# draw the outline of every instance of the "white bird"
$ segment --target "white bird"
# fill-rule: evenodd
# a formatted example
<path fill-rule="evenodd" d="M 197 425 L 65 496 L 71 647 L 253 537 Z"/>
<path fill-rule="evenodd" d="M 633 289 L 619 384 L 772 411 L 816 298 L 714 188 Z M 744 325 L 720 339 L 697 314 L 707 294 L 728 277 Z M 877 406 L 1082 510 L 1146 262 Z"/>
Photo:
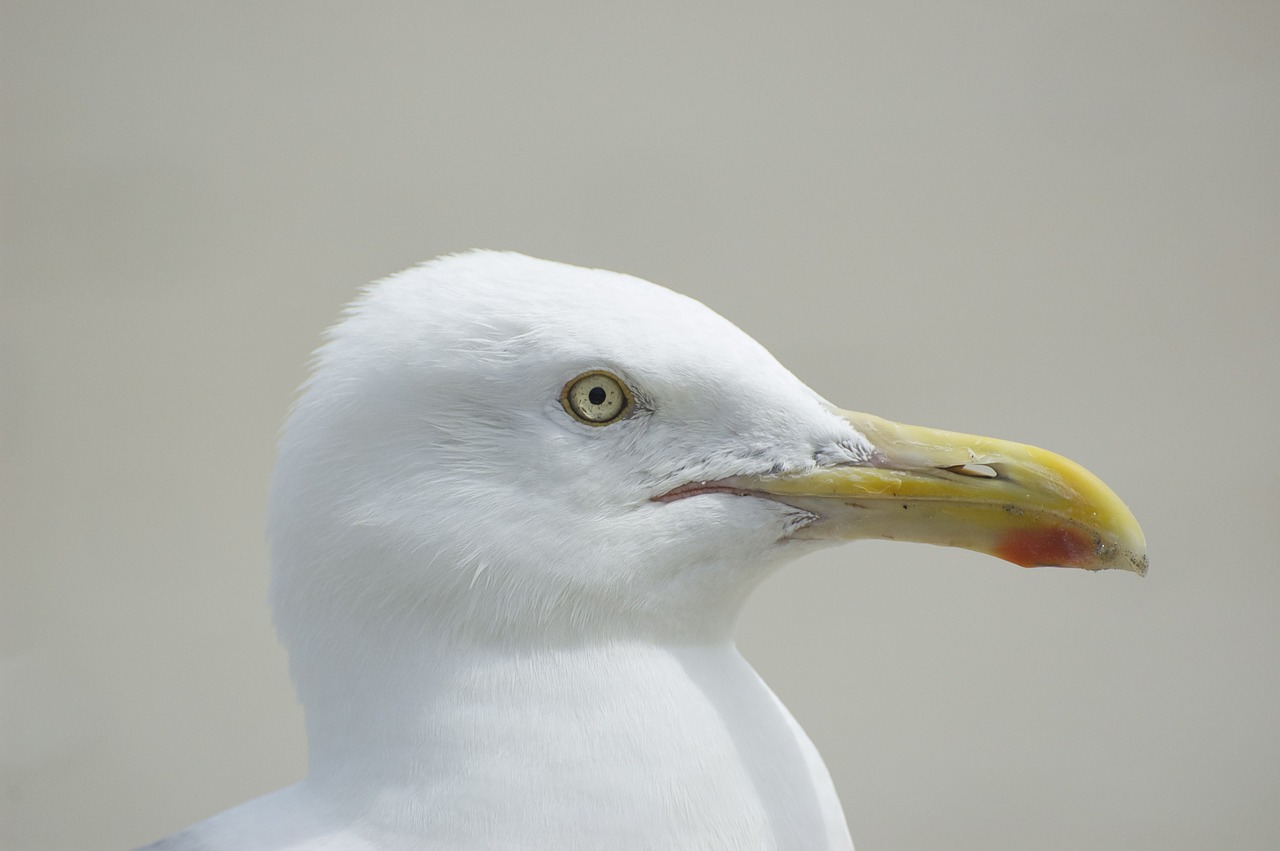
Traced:
<path fill-rule="evenodd" d="M 1016 563 L 1146 570 L 1145 543 L 1133 515 L 1101 481 L 1068 460 L 1033 447 L 904 425 L 836 409 L 781 366 L 758 343 L 696 301 L 633 277 L 496 252 L 474 252 L 437 259 L 370 286 L 332 330 L 283 432 L 269 505 L 273 611 L 306 719 L 310 767 L 302 782 L 212 817 L 149 848 L 181 850 L 378 849 L 850 849 L 850 835 L 828 772 L 810 740 L 733 645 L 733 627 L 746 598 L 773 568 L 821 545 L 870 536 L 984 550 Z"/>

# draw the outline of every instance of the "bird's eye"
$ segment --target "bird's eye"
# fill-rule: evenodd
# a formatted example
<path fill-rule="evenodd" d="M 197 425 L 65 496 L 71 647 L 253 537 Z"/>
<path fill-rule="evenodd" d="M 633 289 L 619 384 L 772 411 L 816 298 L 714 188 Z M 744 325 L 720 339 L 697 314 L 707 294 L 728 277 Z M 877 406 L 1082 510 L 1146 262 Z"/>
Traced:
<path fill-rule="evenodd" d="M 631 393 L 622 381 L 608 372 L 592 371 L 576 377 L 567 383 L 561 395 L 561 402 L 565 410 L 576 419 L 589 425 L 602 426 L 615 422 L 627 414 L 634 405 Z"/>

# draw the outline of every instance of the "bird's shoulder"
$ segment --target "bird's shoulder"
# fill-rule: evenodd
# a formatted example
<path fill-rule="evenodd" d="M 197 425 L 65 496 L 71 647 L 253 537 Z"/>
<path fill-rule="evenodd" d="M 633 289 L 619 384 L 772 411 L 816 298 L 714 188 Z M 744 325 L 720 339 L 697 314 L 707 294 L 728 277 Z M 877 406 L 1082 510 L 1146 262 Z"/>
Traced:
<path fill-rule="evenodd" d="M 142 847 L 138 851 L 267 851 L 375 851 L 378 847 L 346 825 L 340 824 L 314 802 L 301 786 L 294 786 L 257 798 L 213 816 L 172 835 Z"/>

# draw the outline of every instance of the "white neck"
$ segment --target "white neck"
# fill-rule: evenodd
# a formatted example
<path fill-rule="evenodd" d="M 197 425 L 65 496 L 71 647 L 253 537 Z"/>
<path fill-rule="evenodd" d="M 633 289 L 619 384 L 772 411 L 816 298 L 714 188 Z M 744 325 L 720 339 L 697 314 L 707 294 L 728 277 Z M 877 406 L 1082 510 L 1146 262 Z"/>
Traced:
<path fill-rule="evenodd" d="M 647 642 L 623 641 L 519 650 L 398 645 L 394 659 L 358 665 L 359 654 L 344 654 L 347 669 L 334 671 L 334 658 L 325 661 L 331 677 L 324 685 L 300 682 L 311 749 L 307 787 L 374 833 L 435 836 L 447 847 L 517 847 L 535 823 L 545 847 L 660 847 L 845 848 L 850 843 L 830 780 L 804 733 L 728 640 L 667 646 Z M 381 635 L 374 646 L 397 647 Z"/>

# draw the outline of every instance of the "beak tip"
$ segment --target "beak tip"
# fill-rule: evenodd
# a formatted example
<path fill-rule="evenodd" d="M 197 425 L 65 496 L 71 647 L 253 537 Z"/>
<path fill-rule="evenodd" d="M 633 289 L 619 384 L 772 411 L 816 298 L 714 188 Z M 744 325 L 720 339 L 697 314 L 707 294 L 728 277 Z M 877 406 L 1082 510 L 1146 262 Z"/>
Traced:
<path fill-rule="evenodd" d="M 1127 554 L 1129 560 L 1132 566 L 1131 570 L 1140 577 L 1146 577 L 1149 567 L 1149 559 L 1146 553 L 1139 554 L 1133 553 Z"/>

